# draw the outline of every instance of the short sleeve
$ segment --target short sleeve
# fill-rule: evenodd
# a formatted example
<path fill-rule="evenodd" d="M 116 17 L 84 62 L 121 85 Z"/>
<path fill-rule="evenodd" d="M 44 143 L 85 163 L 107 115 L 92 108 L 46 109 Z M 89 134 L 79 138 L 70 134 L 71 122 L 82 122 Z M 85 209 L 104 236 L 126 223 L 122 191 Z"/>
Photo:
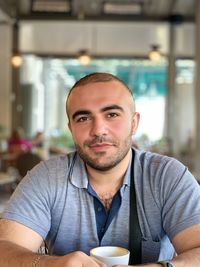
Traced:
<path fill-rule="evenodd" d="M 51 213 L 51 203 L 52 195 L 51 188 L 49 185 L 49 175 L 48 170 L 43 162 L 42 162 L 31 170 L 22 180 L 11 197 L 3 213 L 2 217 L 6 219 L 13 220 L 26 226 L 30 228 L 35 231 L 44 238 L 45 238 L 50 229 Z"/>
<path fill-rule="evenodd" d="M 162 205 L 162 213 L 163 227 L 168 236 L 172 240 L 175 235 L 186 228 L 196 224 L 200 223 L 200 188 L 196 180 L 186 167 L 178 161 L 173 159 L 166 164 L 161 176 L 160 183 L 160 201 Z"/>

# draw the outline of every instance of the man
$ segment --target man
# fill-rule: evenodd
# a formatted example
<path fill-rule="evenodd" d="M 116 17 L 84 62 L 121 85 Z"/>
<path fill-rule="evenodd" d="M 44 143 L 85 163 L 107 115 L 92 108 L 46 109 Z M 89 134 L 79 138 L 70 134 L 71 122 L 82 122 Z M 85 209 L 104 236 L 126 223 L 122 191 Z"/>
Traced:
<path fill-rule="evenodd" d="M 161 266 L 190 267 L 200 266 L 200 190 L 196 181 L 186 168 L 179 162 L 172 158 L 135 149 L 131 149 L 132 137 L 136 132 L 139 121 L 139 113 L 135 111 L 135 104 L 130 91 L 124 83 L 115 76 L 104 73 L 94 73 L 83 78 L 74 85 L 68 96 L 66 107 L 69 121 L 69 125 L 77 151 L 66 156 L 60 156 L 41 163 L 29 172 L 17 188 L 3 214 L 3 218 L 0 222 L 0 266 L 9 267 L 27 266 L 70 267 L 105 267 L 105 265 L 89 256 L 89 250 L 94 247 L 108 245 L 120 246 L 128 248 L 129 244 L 129 206 L 130 180 L 134 179 L 137 207 L 137 214 L 142 235 L 141 244 L 142 266 L 157 267 Z M 36 253 L 45 239 L 51 255 L 56 256 L 41 256 Z M 175 257 L 174 248 L 177 256 Z"/>

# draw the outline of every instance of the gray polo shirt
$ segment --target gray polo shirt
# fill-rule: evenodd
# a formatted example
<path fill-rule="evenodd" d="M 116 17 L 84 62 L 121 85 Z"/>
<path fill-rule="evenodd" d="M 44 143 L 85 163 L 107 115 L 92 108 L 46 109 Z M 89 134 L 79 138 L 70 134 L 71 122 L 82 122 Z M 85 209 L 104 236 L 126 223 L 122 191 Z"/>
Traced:
<path fill-rule="evenodd" d="M 34 230 L 44 238 L 49 246 L 51 254 L 62 255 L 74 251 L 80 250 L 88 254 L 91 248 L 101 245 L 116 245 L 128 248 L 129 232 L 129 204 L 130 182 L 130 163 L 120 190 L 121 198 L 121 205 L 100 242 L 97 233 L 93 196 L 87 192 L 88 182 L 84 164 L 75 151 L 68 155 L 55 157 L 41 163 L 31 170 L 21 182 L 12 196 L 3 214 L 4 218 L 16 221 Z M 142 262 L 148 262 L 155 261 L 159 259 L 169 259 L 173 256 L 174 252 L 173 248 L 170 242 L 176 234 L 184 229 L 200 222 L 200 189 L 195 179 L 184 165 L 172 158 L 144 151 L 135 150 L 134 165 L 134 177 L 139 221 L 142 233 Z"/>

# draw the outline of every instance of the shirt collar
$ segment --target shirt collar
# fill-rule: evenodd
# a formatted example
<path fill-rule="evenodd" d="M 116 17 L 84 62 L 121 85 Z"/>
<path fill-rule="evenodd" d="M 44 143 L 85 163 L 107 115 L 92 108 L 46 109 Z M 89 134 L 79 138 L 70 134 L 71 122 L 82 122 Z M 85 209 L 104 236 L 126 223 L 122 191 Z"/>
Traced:
<path fill-rule="evenodd" d="M 88 179 L 86 171 L 84 162 L 83 161 L 79 156 L 77 152 L 76 153 L 75 161 L 72 167 L 70 178 L 71 183 L 75 186 L 79 188 L 86 188 L 87 190 L 88 183 Z"/>

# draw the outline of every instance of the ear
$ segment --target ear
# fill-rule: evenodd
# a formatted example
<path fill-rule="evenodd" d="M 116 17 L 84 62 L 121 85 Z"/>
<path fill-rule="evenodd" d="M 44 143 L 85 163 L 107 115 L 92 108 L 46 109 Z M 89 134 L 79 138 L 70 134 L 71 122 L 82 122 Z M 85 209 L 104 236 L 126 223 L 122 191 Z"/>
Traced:
<path fill-rule="evenodd" d="M 137 131 L 140 119 L 140 113 L 136 112 L 135 113 L 133 117 L 132 130 L 132 131 L 133 136 L 136 132 Z"/>
<path fill-rule="evenodd" d="M 68 127 L 71 132 L 71 127 L 70 120 L 68 120 Z"/>

